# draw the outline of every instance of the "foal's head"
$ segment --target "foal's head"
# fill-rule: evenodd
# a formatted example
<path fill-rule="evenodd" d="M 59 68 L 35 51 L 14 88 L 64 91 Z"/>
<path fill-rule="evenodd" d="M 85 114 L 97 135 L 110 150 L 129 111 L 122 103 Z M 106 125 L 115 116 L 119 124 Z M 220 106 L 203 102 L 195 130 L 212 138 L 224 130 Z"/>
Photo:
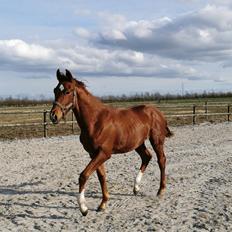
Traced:
<path fill-rule="evenodd" d="M 66 74 L 61 73 L 58 68 L 57 73 L 57 78 L 59 82 L 55 89 L 54 90 L 55 100 L 53 104 L 53 106 L 50 112 L 50 117 L 51 121 L 55 124 L 59 122 L 62 118 L 64 118 L 67 113 L 75 106 L 77 102 L 76 83 L 77 81 L 73 78 L 71 73 L 69 72 L 71 71 L 66 70 Z"/>

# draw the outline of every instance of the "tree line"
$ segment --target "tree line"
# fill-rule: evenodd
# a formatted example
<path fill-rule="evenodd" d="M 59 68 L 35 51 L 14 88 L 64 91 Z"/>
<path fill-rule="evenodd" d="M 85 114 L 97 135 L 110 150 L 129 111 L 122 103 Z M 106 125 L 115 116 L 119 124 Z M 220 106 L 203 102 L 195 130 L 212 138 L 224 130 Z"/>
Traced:
<path fill-rule="evenodd" d="M 100 99 L 106 103 L 119 102 L 125 102 L 146 101 L 154 101 L 158 102 L 170 100 L 179 100 L 177 99 L 184 100 L 192 99 L 194 100 L 198 99 L 217 98 L 231 98 L 232 96 L 232 92 L 214 92 L 192 93 L 185 93 L 184 95 L 178 94 L 168 94 L 152 93 L 147 92 L 143 93 L 138 93 L 130 95 L 123 94 L 121 95 L 111 95 L 99 97 Z M 44 99 L 46 98 L 38 99 L 31 99 L 27 97 L 20 98 L 8 97 L 6 98 L 0 98 L 0 107 L 3 106 L 27 106 L 42 105 L 40 104 L 47 105 L 51 105 L 53 101 L 53 99 Z"/>

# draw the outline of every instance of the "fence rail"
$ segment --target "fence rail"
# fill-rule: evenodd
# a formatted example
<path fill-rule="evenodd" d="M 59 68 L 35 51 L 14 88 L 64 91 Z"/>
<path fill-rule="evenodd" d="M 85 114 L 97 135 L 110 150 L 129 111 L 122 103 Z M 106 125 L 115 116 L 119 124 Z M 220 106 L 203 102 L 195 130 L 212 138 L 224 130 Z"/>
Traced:
<path fill-rule="evenodd" d="M 171 109 L 178 111 L 177 109 L 189 109 L 189 113 L 180 114 L 166 113 L 165 112 L 166 117 L 168 120 L 172 118 L 192 118 L 192 123 L 194 126 L 197 122 L 197 118 L 201 116 L 204 116 L 206 121 L 208 120 L 209 116 L 227 116 L 226 119 L 229 123 L 230 119 L 231 121 L 230 117 L 232 114 L 231 110 L 231 106 L 232 105 L 223 103 L 224 104 L 208 104 L 207 102 L 204 104 L 199 104 L 173 105 L 159 105 L 156 107 L 164 110 L 166 109 L 170 110 Z M 26 110 L 28 111 L 9 111 L 1 112 L 0 110 L 0 115 L 6 115 L 4 116 L 16 114 L 14 115 L 33 114 L 37 114 L 42 115 L 42 119 L 41 122 L 25 123 L 1 123 L 0 121 L 0 128 L 15 127 L 41 126 L 43 129 L 43 136 L 46 137 L 48 136 L 48 126 L 52 124 L 48 116 L 49 112 L 48 110 L 34 110 L 30 111 Z M 71 116 L 71 120 L 69 120 L 65 122 L 60 122 L 60 124 L 71 124 L 72 128 L 72 132 L 74 133 L 74 124 L 77 122 L 74 120 L 74 116 L 72 112 Z M 219 108 L 224 109 L 223 112 L 219 112 L 209 113 L 209 108 Z M 198 108 L 204 111 L 203 113 L 201 112 L 197 112 Z"/>

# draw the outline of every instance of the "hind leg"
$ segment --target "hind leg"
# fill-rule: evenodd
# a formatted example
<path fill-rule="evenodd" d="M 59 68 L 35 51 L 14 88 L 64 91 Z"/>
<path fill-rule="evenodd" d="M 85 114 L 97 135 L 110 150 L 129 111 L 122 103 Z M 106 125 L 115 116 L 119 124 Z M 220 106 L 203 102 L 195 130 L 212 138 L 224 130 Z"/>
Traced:
<path fill-rule="evenodd" d="M 152 156 L 144 144 L 143 144 L 137 148 L 136 151 L 140 156 L 142 160 L 142 164 L 141 165 L 140 170 L 136 178 L 134 183 L 134 187 L 133 191 L 135 195 L 137 194 L 140 188 L 139 189 L 139 185 L 141 181 L 143 174 Z"/>
<path fill-rule="evenodd" d="M 106 204 L 109 198 L 109 194 L 107 188 L 106 180 L 106 176 L 104 164 L 102 164 L 102 165 L 98 167 L 97 172 L 98 178 L 101 186 L 103 198 L 102 197 L 102 201 L 98 208 L 98 212 L 99 211 L 105 210 L 106 206 Z"/>
<path fill-rule="evenodd" d="M 166 157 L 164 153 L 164 139 L 166 139 L 161 137 L 155 136 L 151 136 L 150 141 L 152 146 L 155 151 L 157 156 L 157 160 L 160 170 L 160 186 L 157 195 L 160 196 L 164 194 L 166 187 L 166 178 L 165 173 L 166 161 Z"/>

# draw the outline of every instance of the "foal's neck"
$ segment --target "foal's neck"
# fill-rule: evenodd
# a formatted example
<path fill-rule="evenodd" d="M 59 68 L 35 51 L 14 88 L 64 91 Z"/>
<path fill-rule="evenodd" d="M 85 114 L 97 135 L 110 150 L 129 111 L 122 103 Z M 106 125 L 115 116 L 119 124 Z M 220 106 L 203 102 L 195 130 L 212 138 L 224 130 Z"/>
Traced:
<path fill-rule="evenodd" d="M 88 133 L 92 133 L 93 127 L 97 119 L 97 115 L 104 109 L 107 107 L 97 98 L 90 93 L 84 88 L 80 88 L 82 89 L 78 89 L 77 94 L 78 98 L 76 106 L 73 110 L 80 128 L 82 132 L 87 131 Z"/>

